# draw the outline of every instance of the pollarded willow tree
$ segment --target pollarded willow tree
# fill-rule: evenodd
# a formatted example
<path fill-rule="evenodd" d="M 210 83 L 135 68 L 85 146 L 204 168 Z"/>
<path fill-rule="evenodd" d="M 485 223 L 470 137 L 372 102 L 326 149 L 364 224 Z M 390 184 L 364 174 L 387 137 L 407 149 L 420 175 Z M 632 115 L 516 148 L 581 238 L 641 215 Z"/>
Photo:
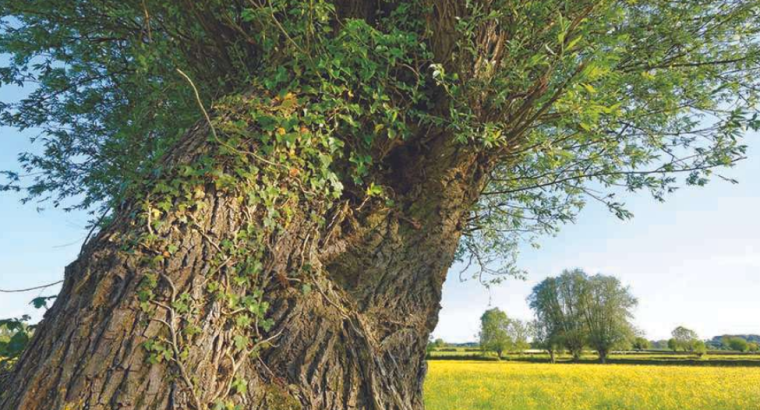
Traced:
<path fill-rule="evenodd" d="M 539 346 L 546 349 L 554 363 L 557 346 L 564 346 L 577 362 L 581 357 L 585 345 L 596 350 L 602 363 L 606 363 L 609 353 L 614 349 L 623 349 L 633 343 L 637 332 L 632 322 L 634 309 L 638 303 L 637 299 L 631 295 L 629 288 L 622 285 L 617 278 L 600 274 L 590 276 L 581 269 L 564 270 L 560 277 L 550 277 L 535 286 L 528 300 L 530 306 L 534 311 L 536 318 L 533 324 L 535 340 Z"/>
<path fill-rule="evenodd" d="M 549 277 L 534 287 L 528 299 L 529 306 L 534 310 L 538 332 L 537 338 L 546 345 L 554 362 L 555 349 L 557 345 L 566 349 L 572 355 L 574 362 L 579 360 L 588 341 L 589 329 L 587 322 L 587 302 L 590 292 L 590 287 L 587 274 L 580 269 L 564 270 L 560 277 Z"/>
<path fill-rule="evenodd" d="M 747 127 L 757 128 L 759 2 L 755 0 L 577 0 L 367 1 L 217 0 L 195 1 L 137 0 L 1 0 L 0 51 L 10 58 L 0 72 L 2 84 L 34 85 L 27 97 L 2 103 L 2 125 L 37 130 L 39 150 L 20 157 L 23 171 L 6 173 L 5 190 L 25 190 L 28 199 L 92 211 L 98 229 L 65 273 L 64 287 L 12 374 L 2 378 L 0 409 L 212 408 L 421 409 L 425 344 L 437 320 L 442 284 L 455 258 L 479 263 L 479 275 L 519 273 L 510 259 L 519 240 L 552 231 L 573 217 L 587 199 L 601 200 L 621 217 L 630 216 L 613 195 L 619 186 L 661 197 L 681 183 L 703 185 L 714 168 L 730 165 L 745 155 L 740 136 Z"/>

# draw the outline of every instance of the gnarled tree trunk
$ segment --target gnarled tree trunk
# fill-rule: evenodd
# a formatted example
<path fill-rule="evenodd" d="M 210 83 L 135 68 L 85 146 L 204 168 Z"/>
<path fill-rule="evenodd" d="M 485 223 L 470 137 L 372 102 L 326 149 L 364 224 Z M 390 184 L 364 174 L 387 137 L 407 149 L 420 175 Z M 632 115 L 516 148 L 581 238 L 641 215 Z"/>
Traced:
<path fill-rule="evenodd" d="M 261 337 L 260 354 L 235 349 L 235 337 L 227 322 L 224 302 L 209 296 L 208 278 L 224 267 L 211 263 L 221 253 L 219 242 L 238 226 L 245 210 L 234 196 L 207 184 L 195 225 L 175 219 L 167 220 L 166 239 L 175 251 L 160 262 L 156 305 L 147 310 L 141 308 L 140 290 L 147 270 L 136 253 L 124 251 L 122 239 L 143 228 L 135 220 L 136 203 L 118 210 L 113 223 L 88 244 L 79 259 L 67 267 L 64 286 L 54 306 L 49 310 L 13 374 L 1 385 L 0 409 L 207 409 L 218 405 L 251 409 L 423 409 L 422 386 L 425 373 L 425 349 L 429 334 L 436 325 L 442 286 L 459 240 L 463 219 L 482 186 L 483 174 L 478 156 L 441 136 L 430 138 L 426 145 L 400 146 L 388 158 L 388 181 L 400 202 L 393 209 L 369 205 L 350 215 L 338 212 L 326 216 L 336 221 L 321 232 L 308 223 L 304 208 L 269 247 L 266 274 L 279 280 L 267 281 L 263 297 L 271 306 L 266 316 L 275 323 Z M 191 131 L 166 159 L 167 167 L 190 163 L 206 150 L 208 129 L 202 125 Z M 181 294 L 189 294 L 200 331 L 191 338 L 180 334 L 183 321 L 173 307 Z M 291 271 L 315 235 L 322 235 L 312 274 L 293 278 Z M 149 360 L 151 353 L 144 343 L 162 339 L 179 351 L 158 352 L 165 360 Z"/>

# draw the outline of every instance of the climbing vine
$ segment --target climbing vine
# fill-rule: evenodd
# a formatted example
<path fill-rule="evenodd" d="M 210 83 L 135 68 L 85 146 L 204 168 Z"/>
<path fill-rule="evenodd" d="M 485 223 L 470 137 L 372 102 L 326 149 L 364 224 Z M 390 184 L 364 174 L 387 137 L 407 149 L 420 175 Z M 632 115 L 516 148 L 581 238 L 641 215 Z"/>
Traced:
<path fill-rule="evenodd" d="M 359 20 L 350 20 L 333 35 L 328 20 L 315 13 L 301 31 L 295 29 L 282 33 L 272 9 L 253 9 L 245 18 L 265 20 L 273 25 L 269 35 L 287 35 L 289 59 L 253 81 L 248 91 L 218 99 L 208 113 L 199 98 L 198 105 L 210 122 L 200 124 L 208 140 L 201 152 L 193 152 L 190 160 L 168 165 L 158 176 L 133 190 L 138 235 L 121 239 L 125 252 L 138 256 L 142 277 L 137 298 L 146 318 L 162 327 L 160 335 L 142 344 L 150 364 L 169 363 L 196 408 L 236 408 L 229 396 L 246 393 L 248 382 L 235 372 L 243 361 L 253 358 L 278 339 L 279 333 L 271 334 L 273 322 L 267 315 L 269 307 L 265 293 L 277 286 L 309 294 L 321 273 L 316 251 L 341 212 L 351 205 L 343 199 L 348 192 L 354 208 L 376 197 L 392 205 L 391 194 L 370 175 L 380 158 L 376 158 L 378 145 L 390 147 L 410 134 L 408 117 L 415 116 L 415 104 L 424 104 L 425 76 L 418 71 L 420 62 L 410 58 L 409 48 L 425 49 L 413 34 L 396 29 L 385 33 Z M 213 311 L 218 315 L 226 334 L 225 356 L 233 363 L 226 387 L 211 395 L 201 395 L 193 375 L 190 347 Z M 204 276 L 202 292 L 175 284 L 170 273 L 171 261 L 178 251 L 176 235 L 197 233 L 212 252 L 210 267 Z M 222 234 L 213 233 L 213 201 L 228 201 L 238 216 Z M 300 250 L 297 254 L 281 255 L 278 246 L 299 234 Z M 303 49 L 314 43 L 319 44 L 319 52 Z M 298 10 L 302 6 L 288 3 L 289 8 Z M 271 48 L 272 56 L 282 51 Z M 292 39 L 300 33 L 302 42 Z M 333 6 L 320 3 L 327 11 Z"/>

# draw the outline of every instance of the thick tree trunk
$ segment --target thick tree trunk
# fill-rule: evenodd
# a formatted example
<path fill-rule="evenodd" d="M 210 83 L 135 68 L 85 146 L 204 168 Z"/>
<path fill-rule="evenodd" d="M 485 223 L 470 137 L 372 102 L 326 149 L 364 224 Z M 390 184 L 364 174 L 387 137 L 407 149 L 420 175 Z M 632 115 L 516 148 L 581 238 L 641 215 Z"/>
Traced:
<path fill-rule="evenodd" d="M 125 409 L 208 409 L 218 403 L 239 405 L 245 409 L 423 409 L 422 386 L 425 373 L 425 349 L 429 334 L 436 326 L 442 287 L 460 236 L 462 222 L 484 179 L 475 154 L 464 152 L 446 138 L 433 138 L 426 147 L 400 147 L 390 158 L 393 174 L 387 177 L 401 203 L 392 209 L 368 206 L 343 220 L 332 214 L 338 222 L 325 231 L 316 251 L 319 268 L 312 275 L 292 276 L 293 266 L 313 242 L 314 228 L 299 215 L 268 248 L 266 274 L 279 279 L 267 282 L 263 297 L 271 306 L 267 314 L 275 324 L 259 338 L 270 342 L 256 355 L 235 350 L 234 334 L 226 323 L 225 303 L 209 296 L 208 280 L 219 268 L 211 262 L 219 258 L 221 241 L 240 224 L 240 215 L 245 212 L 237 198 L 208 184 L 204 187 L 203 206 L 197 213 L 198 225 L 169 219 L 166 238 L 175 250 L 161 262 L 156 307 L 145 311 L 138 297 L 146 269 L 136 254 L 124 251 L 122 238 L 142 229 L 135 221 L 135 205 L 119 210 L 113 223 L 88 244 L 80 258 L 67 267 L 64 286 L 54 306 L 49 310 L 14 372 L 0 384 L 0 410 Z M 167 158 L 167 166 L 193 162 L 207 146 L 205 127 L 196 127 Z M 179 334 L 182 321 L 172 307 L 184 293 L 190 296 L 200 332 L 191 338 Z M 145 341 L 185 339 L 181 352 L 168 352 L 161 363 L 149 362 Z M 312 287 L 310 292 L 303 291 L 303 284 Z"/>

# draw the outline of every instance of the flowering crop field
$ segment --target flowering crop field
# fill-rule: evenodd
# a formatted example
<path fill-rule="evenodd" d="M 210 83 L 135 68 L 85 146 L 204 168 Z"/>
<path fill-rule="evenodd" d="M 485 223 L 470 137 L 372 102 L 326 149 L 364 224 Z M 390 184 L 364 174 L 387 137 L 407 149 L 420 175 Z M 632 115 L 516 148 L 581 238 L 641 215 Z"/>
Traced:
<path fill-rule="evenodd" d="M 707 367 L 647 365 L 546 364 L 513 362 L 428 361 L 429 370 L 425 385 L 426 410 L 760 410 L 760 367 Z"/>

